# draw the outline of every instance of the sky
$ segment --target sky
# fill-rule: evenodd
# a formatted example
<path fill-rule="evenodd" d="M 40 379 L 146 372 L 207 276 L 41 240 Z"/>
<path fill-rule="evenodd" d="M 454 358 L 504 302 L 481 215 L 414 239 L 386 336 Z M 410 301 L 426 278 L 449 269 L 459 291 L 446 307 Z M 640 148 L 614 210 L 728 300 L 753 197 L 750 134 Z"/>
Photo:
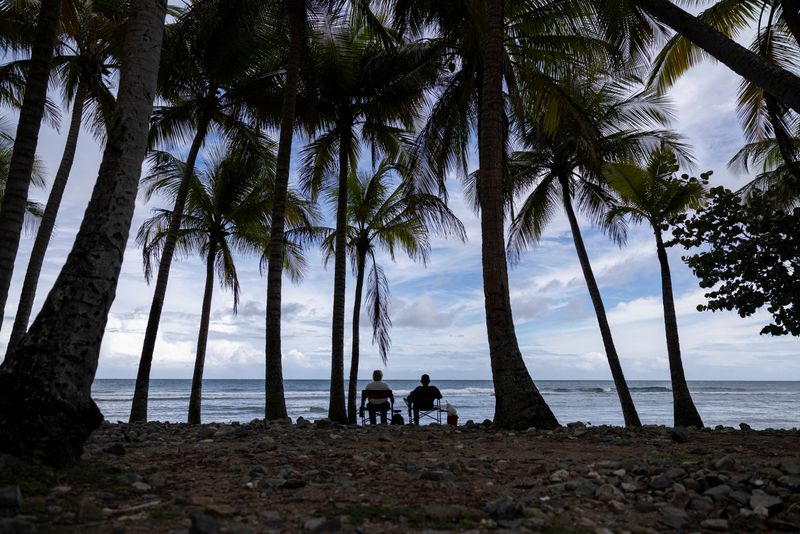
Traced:
<path fill-rule="evenodd" d="M 378 256 L 389 280 L 391 295 L 392 345 L 385 368 L 373 346 L 366 313 L 362 313 L 360 378 L 368 378 L 373 369 L 383 369 L 387 380 L 415 378 L 425 371 L 435 379 L 491 379 L 483 309 L 479 219 L 465 203 L 459 180 L 449 178 L 450 205 L 466 227 L 469 241 L 435 239 L 427 267 L 399 255 L 393 263 L 385 253 Z M 611 375 L 565 216 L 555 218 L 538 247 L 525 253 L 510 273 L 512 307 L 521 353 L 534 380 L 610 380 Z M 587 248 L 603 298 L 622 367 L 628 380 L 669 380 L 659 270 L 652 233 L 644 226 L 631 230 L 627 246 L 619 248 L 585 221 L 581 221 Z M 768 318 L 764 312 L 743 320 L 734 312 L 696 312 L 696 306 L 704 302 L 703 291 L 680 257 L 682 249 L 669 249 L 684 366 L 688 380 L 800 380 L 800 339 L 758 335 Z M 743 143 L 735 105 L 738 78 L 724 67 L 706 61 L 683 77 L 670 92 L 678 117 L 673 126 L 692 143 L 700 172 L 713 169 L 711 184 L 738 188 L 750 179 L 727 168 L 727 162 Z M 238 315 L 232 314 L 232 294 L 215 286 L 204 378 L 263 378 L 266 282 L 259 272 L 257 257 L 239 257 L 237 266 L 242 290 Z M 333 264 L 325 269 L 319 251 L 309 251 L 309 270 L 300 285 L 284 282 L 282 340 L 285 379 L 324 379 L 330 376 Z M 169 207 L 158 198 L 147 204 L 139 197 L 116 297 L 111 309 L 96 377 L 101 378 L 135 378 L 153 289 L 144 282 L 141 251 L 135 243 L 135 232 L 154 207 Z M 189 256 L 173 263 L 152 369 L 152 378 L 192 378 L 205 273 L 201 259 Z M 81 134 L 75 162 L 40 280 L 34 314 L 39 309 L 70 250 L 97 175 L 102 151 L 88 131 Z M 0 338 L 0 353 L 4 355 L 34 234 L 23 235 Z M 66 136 L 66 123 L 60 134 L 48 126 L 42 129 L 38 153 L 51 177 L 58 165 Z M 348 273 L 345 360 L 349 362 L 354 278 Z M 45 202 L 48 190 L 32 189 L 29 197 Z M 1 113 L 11 119 L 10 110 Z"/>

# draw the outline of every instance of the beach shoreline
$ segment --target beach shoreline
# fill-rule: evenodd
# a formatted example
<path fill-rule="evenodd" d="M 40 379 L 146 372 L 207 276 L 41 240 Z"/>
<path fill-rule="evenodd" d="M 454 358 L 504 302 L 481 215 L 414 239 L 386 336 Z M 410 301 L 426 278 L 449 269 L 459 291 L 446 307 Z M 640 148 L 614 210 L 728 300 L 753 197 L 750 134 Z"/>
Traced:
<path fill-rule="evenodd" d="M 0 458 L 0 486 L 21 488 L 21 506 L 0 506 L 0 521 L 34 527 L 40 532 L 331 532 L 489 531 L 494 530 L 570 532 L 755 531 L 800 531 L 800 433 L 797 429 L 757 431 L 727 428 L 679 431 L 655 425 L 637 429 L 576 424 L 555 430 L 503 431 L 487 425 L 354 427 L 302 420 L 295 421 L 192 425 L 163 423 L 129 424 L 104 423 L 90 438 L 79 465 L 52 473 L 9 457 Z"/>

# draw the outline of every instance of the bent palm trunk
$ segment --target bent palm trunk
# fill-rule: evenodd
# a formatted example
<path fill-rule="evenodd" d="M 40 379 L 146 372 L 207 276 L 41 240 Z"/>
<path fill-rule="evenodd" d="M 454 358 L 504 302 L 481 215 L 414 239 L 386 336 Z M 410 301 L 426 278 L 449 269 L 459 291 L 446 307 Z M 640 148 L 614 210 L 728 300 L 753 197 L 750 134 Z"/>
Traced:
<path fill-rule="evenodd" d="M 669 264 L 667 255 L 660 231 L 656 227 L 655 234 L 657 249 L 657 253 L 661 269 L 663 306 L 667 346 L 673 396 L 674 426 L 693 426 L 697 428 L 702 428 L 703 424 L 700 416 L 694 404 L 686 381 L 682 364 L 678 331 Z"/>
<path fill-rule="evenodd" d="M 359 356 L 360 328 L 360 311 L 362 296 L 364 278 L 365 260 L 365 254 L 357 252 L 358 256 L 357 263 L 357 275 L 354 301 L 352 331 L 352 351 L 348 387 L 348 421 L 352 424 L 356 424 L 356 408 Z"/>
<path fill-rule="evenodd" d="M 169 274 L 182 219 L 183 211 L 197 158 L 205 138 L 209 122 L 205 120 L 199 125 L 187 158 L 183 176 L 177 193 L 175 202 L 169 223 L 167 235 L 161 255 L 153 298 L 148 318 L 142 352 L 139 365 L 129 421 L 133 422 L 146 422 L 147 418 L 149 387 L 149 381 L 155 344 L 168 283 Z"/>
<path fill-rule="evenodd" d="M 755 84 L 795 111 L 800 112 L 800 78 L 788 71 L 779 67 L 740 45 L 717 30 L 699 20 L 668 0 L 631 0 L 635 4 L 655 18 L 686 38 L 741 76 Z"/>
<path fill-rule="evenodd" d="M 188 424 L 200 424 L 201 420 L 202 383 L 209 327 L 211 306 L 214 284 L 214 262 L 216 254 L 215 242 L 211 241 L 208 252 L 206 270 L 206 277 L 201 316 L 201 321 L 198 336 L 196 358 L 192 382 L 188 414 Z"/>
<path fill-rule="evenodd" d="M 329 420 L 346 424 L 348 419 L 345 404 L 343 359 L 344 361 L 344 327 L 346 276 L 346 250 L 347 212 L 348 192 L 347 187 L 351 123 L 347 118 L 340 122 L 339 188 L 338 193 L 335 244 L 335 261 L 332 336 L 331 379 L 329 402 Z"/>
<path fill-rule="evenodd" d="M 287 417 L 283 383 L 282 362 L 281 327 L 282 275 L 284 256 L 285 213 L 289 178 L 292 141 L 295 119 L 296 96 L 300 63 L 304 37 L 305 15 L 305 0 L 295 0 L 291 23 L 290 46 L 287 67 L 285 92 L 283 101 L 280 136 L 277 157 L 268 255 L 266 318 L 265 419 L 270 420 Z"/>
<path fill-rule="evenodd" d="M 609 365 L 620 402 L 626 427 L 640 427 L 641 423 L 632 398 L 630 394 L 613 340 L 604 305 L 591 266 L 576 217 L 572 206 L 567 181 L 561 180 L 561 186 L 564 206 L 568 217 L 576 250 L 596 315 Z"/>
<path fill-rule="evenodd" d="M 4 197 L 0 206 L 0 327 L 2 324 L 22 229 L 40 127 L 44 112 L 51 62 L 56 41 L 58 25 L 61 9 L 61 0 L 42 0 L 40 8 L 22 105 L 6 182 Z"/>
<path fill-rule="evenodd" d="M 129 12 L 118 97 L 96 185 L 71 252 L 40 312 L 29 330 L 0 368 L 0 450 L 14 454 L 38 454 L 50 464 L 59 465 L 79 459 L 84 441 L 103 419 L 90 394 L 109 310 L 113 302 L 132 219 L 154 97 L 167 0 L 133 0 Z"/>
<path fill-rule="evenodd" d="M 504 204 L 502 170 L 504 148 L 503 144 L 502 77 L 503 2 L 488 2 L 488 28 L 484 51 L 484 74 L 481 98 L 479 137 L 479 197 L 481 209 L 482 251 L 483 278 L 487 331 L 496 401 L 495 410 L 495 424 L 504 428 L 553 428 L 559 426 L 555 417 L 531 379 L 521 354 L 515 333 L 511 308 L 504 240 Z"/>
<path fill-rule="evenodd" d="M 14 346 L 26 332 L 35 297 L 42 266 L 55 223 L 60 205 L 73 163 L 81 126 L 86 90 L 86 82 L 80 81 L 75 94 L 70 127 L 61 161 L 53 182 L 51 190 L 36 236 L 29 261 L 9 342 L 9 348 Z"/>

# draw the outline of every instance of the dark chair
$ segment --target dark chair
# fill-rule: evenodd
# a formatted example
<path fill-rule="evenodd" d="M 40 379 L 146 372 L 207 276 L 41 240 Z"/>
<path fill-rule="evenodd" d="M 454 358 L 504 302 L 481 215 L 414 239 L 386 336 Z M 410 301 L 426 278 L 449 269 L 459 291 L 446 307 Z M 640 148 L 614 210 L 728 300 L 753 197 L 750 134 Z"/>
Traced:
<path fill-rule="evenodd" d="M 366 401 L 370 399 L 379 399 L 388 401 L 389 405 L 389 408 L 385 410 L 375 410 L 376 416 L 381 413 L 381 419 L 386 418 L 387 422 L 391 420 L 391 416 L 401 411 L 394 409 L 394 398 L 391 390 L 362 390 L 361 403 L 359 413 L 361 420 L 361 424 L 365 425 L 369 415 L 369 405 L 365 408 Z M 387 417 L 386 413 L 391 414 Z"/>
<path fill-rule="evenodd" d="M 420 398 L 408 403 L 409 423 L 419 424 L 419 420 L 426 418 L 430 419 L 440 425 L 442 424 L 441 414 L 442 412 L 440 399 L 432 398 Z M 418 417 L 415 416 L 417 411 L 418 413 Z"/>

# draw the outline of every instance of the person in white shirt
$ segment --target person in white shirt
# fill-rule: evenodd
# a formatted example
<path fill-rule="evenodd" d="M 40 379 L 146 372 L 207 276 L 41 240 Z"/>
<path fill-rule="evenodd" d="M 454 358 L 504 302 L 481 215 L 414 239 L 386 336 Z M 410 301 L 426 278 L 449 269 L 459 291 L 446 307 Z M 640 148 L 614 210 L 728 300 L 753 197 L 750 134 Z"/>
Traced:
<path fill-rule="evenodd" d="M 366 386 L 365 391 L 377 393 L 365 397 L 363 391 L 361 402 L 360 413 L 362 417 L 365 406 L 365 399 L 367 402 L 367 408 L 371 425 L 376 423 L 376 414 L 380 412 L 381 424 L 387 424 L 387 414 L 394 402 L 392 391 L 388 384 L 382 381 L 383 373 L 379 370 L 373 371 L 373 381 Z"/>

